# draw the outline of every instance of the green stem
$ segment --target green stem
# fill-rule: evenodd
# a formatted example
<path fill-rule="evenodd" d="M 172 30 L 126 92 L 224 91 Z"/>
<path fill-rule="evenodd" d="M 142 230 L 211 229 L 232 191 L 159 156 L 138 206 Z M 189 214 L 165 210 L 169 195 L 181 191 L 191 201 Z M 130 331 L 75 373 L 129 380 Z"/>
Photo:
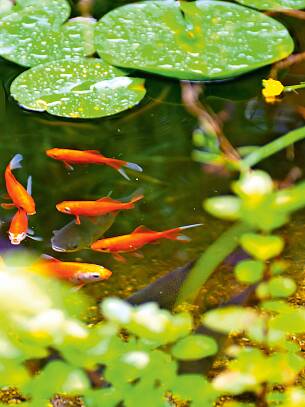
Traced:
<path fill-rule="evenodd" d="M 297 85 L 285 86 L 284 90 L 285 92 L 289 92 L 294 91 L 298 89 L 302 89 L 305 88 L 305 83 L 303 82 Z"/>
<path fill-rule="evenodd" d="M 261 161 L 272 155 L 293 144 L 305 138 L 305 127 L 301 127 L 301 128 L 294 130 L 262 147 L 258 148 L 257 150 L 250 154 L 241 161 L 241 167 L 247 168 L 252 167 Z"/>
<path fill-rule="evenodd" d="M 176 302 L 176 306 L 186 302 L 189 303 L 194 303 L 202 287 L 214 271 L 225 259 L 234 250 L 239 246 L 239 239 L 241 235 L 252 230 L 251 227 L 243 223 L 239 223 L 234 225 L 224 232 L 202 255 L 191 270 L 181 288 Z"/>

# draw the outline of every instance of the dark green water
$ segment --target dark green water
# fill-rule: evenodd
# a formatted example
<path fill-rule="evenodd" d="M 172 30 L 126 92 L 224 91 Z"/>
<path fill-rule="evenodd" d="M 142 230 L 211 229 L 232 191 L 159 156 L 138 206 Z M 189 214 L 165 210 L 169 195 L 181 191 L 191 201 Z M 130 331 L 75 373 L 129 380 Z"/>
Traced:
<path fill-rule="evenodd" d="M 205 197 L 228 192 L 231 179 L 205 171 L 200 164 L 192 162 L 192 132 L 196 126 L 196 120 L 187 113 L 181 102 L 180 85 L 178 81 L 148 76 L 146 84 L 147 96 L 139 106 L 132 110 L 113 117 L 87 121 L 67 120 L 22 110 L 9 95 L 9 84 L 23 69 L 0 59 L 1 92 L 0 97 L 0 124 L 1 128 L 0 173 L 3 174 L 5 167 L 14 154 L 21 153 L 24 157 L 24 168 L 15 174 L 25 185 L 28 174 L 33 175 L 33 195 L 37 204 L 37 215 L 30 218 L 30 225 L 37 235 L 44 237 L 42 242 L 27 240 L 22 245 L 40 254 L 45 252 L 64 261 L 71 260 L 91 262 L 104 265 L 114 271 L 112 278 L 105 282 L 96 284 L 87 289 L 99 299 L 108 293 L 126 296 L 160 276 L 197 257 L 228 225 L 208 216 L 202 209 L 202 202 Z M 190 231 L 191 242 L 187 244 L 163 240 L 159 245 L 144 247 L 144 259 L 129 257 L 127 264 L 118 263 L 108 254 L 101 254 L 86 250 L 70 253 L 57 253 L 52 250 L 51 243 L 52 231 L 60 228 L 73 219 L 69 216 L 57 213 L 55 204 L 64 200 L 94 200 L 106 195 L 111 191 L 113 199 L 128 196 L 139 188 L 143 190 L 145 198 L 134 210 L 121 213 L 106 235 L 113 236 L 131 232 L 136 226 L 143 224 L 153 229 L 160 230 L 193 223 L 203 223 L 203 227 Z M 230 114 L 230 120 L 225 123 L 224 131 L 234 146 L 247 145 L 261 145 L 295 128 L 305 125 L 304 120 L 297 112 L 297 105 L 305 106 L 305 91 L 286 96 L 282 103 L 272 106 L 265 104 L 260 97 L 261 79 L 268 76 L 268 68 L 229 82 L 206 85 L 205 102 L 216 112 L 226 109 Z M 80 149 L 98 149 L 105 155 L 128 160 L 140 164 L 144 170 L 143 175 L 130 174 L 132 180 L 128 182 L 110 168 L 99 166 L 80 166 L 70 173 L 58 162 L 52 160 L 45 155 L 45 150 L 56 147 Z M 283 232 L 287 237 L 288 247 L 287 254 L 302 277 L 304 258 L 304 213 L 299 213 Z M 298 166 L 304 170 L 305 143 L 299 143 L 295 150 L 295 159 L 289 160 L 284 152 L 263 163 L 260 167 L 269 171 L 274 178 L 283 179 L 292 167 Z M 305 50 L 305 24 L 291 18 L 284 18 L 295 39 L 297 53 Z M 283 79 L 288 85 L 305 80 L 305 64 L 299 64 L 284 72 Z M 11 212 L 0 209 L 0 217 L 2 221 L 2 237 L 7 240 L 7 233 Z M 96 7 L 97 14 L 109 10 L 109 2 L 100 2 Z M 1 192 L 5 193 L 4 179 L 0 182 Z M 117 2 L 111 8 L 125 2 Z M 223 273 L 220 282 L 227 277 Z"/>

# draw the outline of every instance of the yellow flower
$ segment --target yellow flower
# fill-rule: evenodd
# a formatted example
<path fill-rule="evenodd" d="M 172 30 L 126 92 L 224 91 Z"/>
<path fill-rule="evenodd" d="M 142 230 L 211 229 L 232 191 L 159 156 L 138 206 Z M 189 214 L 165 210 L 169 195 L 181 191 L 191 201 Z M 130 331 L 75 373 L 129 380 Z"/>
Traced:
<path fill-rule="evenodd" d="M 267 103 L 272 103 L 276 102 L 277 98 L 277 96 L 281 95 L 284 89 L 284 87 L 280 81 L 275 80 L 271 78 L 262 81 L 264 89 L 263 88 L 262 93 Z"/>

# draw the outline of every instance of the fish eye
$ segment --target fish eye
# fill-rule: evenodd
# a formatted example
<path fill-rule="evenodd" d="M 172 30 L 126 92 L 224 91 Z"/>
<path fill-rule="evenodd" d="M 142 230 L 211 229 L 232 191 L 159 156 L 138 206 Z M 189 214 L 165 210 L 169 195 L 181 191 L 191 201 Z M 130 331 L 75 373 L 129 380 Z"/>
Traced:
<path fill-rule="evenodd" d="M 92 277 L 96 279 L 100 278 L 100 275 L 98 273 L 94 273 L 93 272 Z"/>

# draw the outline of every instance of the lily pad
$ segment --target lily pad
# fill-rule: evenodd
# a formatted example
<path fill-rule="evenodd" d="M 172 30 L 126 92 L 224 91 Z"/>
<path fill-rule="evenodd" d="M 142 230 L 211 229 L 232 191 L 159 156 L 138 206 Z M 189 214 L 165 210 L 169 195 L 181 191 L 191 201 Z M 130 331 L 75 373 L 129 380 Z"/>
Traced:
<path fill-rule="evenodd" d="M 11 94 L 23 108 L 38 111 L 45 111 L 58 116 L 76 118 L 96 118 L 115 114 L 132 107 L 141 101 L 145 94 L 144 79 L 128 77 L 126 72 L 111 66 L 100 59 L 88 59 L 82 58 L 71 61 L 55 61 L 32 68 L 24 72 L 15 79 L 11 86 Z"/>
<path fill-rule="evenodd" d="M 239 3 L 243 5 L 255 8 L 261 10 L 269 10 L 290 9 L 301 9 L 305 8 L 305 0 L 235 0 Z"/>
<path fill-rule="evenodd" d="M 73 19 L 61 26 L 66 14 L 61 14 L 56 21 L 46 13 L 45 9 L 34 10 L 29 6 L 24 9 L 20 12 L 13 13 L 5 17 L 0 20 L 0 55 L 9 60 L 24 66 L 33 66 L 53 60 L 62 59 L 68 59 L 90 55 L 95 52 L 93 43 L 95 23 L 95 19 L 85 18 L 81 18 Z M 32 12 L 28 12 L 30 8 Z"/>
<path fill-rule="evenodd" d="M 96 31 L 96 47 L 99 55 L 113 65 L 128 68 L 133 68 L 181 79 L 194 79 L 209 80 L 230 78 L 269 64 L 286 57 L 294 50 L 293 41 L 285 27 L 277 21 L 257 11 L 235 4 L 221 1 L 201 0 L 193 2 L 176 2 L 171 0 L 142 2 L 128 5 L 113 10 L 107 14 L 99 21 Z"/>

